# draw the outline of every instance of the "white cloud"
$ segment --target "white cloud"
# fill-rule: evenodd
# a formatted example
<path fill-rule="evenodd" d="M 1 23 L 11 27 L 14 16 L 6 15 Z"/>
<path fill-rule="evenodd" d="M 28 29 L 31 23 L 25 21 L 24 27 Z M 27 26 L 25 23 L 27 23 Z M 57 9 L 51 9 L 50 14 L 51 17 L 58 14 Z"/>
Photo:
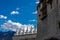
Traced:
<path fill-rule="evenodd" d="M 34 3 L 38 4 L 40 2 L 38 1 Z"/>
<path fill-rule="evenodd" d="M 5 23 L 3 25 L 1 25 L 2 29 L 5 29 L 5 30 L 12 30 L 12 31 L 20 26 L 20 24 L 16 22 L 12 22 L 11 20 L 9 20 Z M 13 30 L 12 29 L 13 29 Z M 16 30 L 15 30 L 16 31 Z"/>
<path fill-rule="evenodd" d="M 10 20 L 8 20 L 8 23 L 12 23 L 12 21 Z"/>
<path fill-rule="evenodd" d="M 31 22 L 35 22 L 37 20 L 34 19 L 32 20 L 28 20 Z"/>
<path fill-rule="evenodd" d="M 16 8 L 16 10 L 19 10 L 21 8 Z"/>
<path fill-rule="evenodd" d="M 0 14 L 0 18 L 5 19 L 7 19 L 7 16 L 1 15 Z"/>
<path fill-rule="evenodd" d="M 19 14 L 19 12 L 17 11 L 13 11 L 10 13 L 14 15 L 15 14 Z"/>
<path fill-rule="evenodd" d="M 30 24 L 26 24 L 28 25 L 24 24 L 24 25 L 20 23 L 11 21 L 12 20 L 8 20 L 7 22 L 1 25 L 1 28 L 5 30 L 9 30 L 17 32 L 15 33 L 17 34 L 21 33 L 22 34 L 24 30 L 24 34 L 28 33 L 26 32 L 31 33 L 32 32 L 33 34 L 34 25 Z M 31 32 L 31 30 L 32 30 L 32 31 Z"/>
<path fill-rule="evenodd" d="M 34 12 L 33 13 L 33 14 L 37 14 L 37 11 L 36 11 Z"/>

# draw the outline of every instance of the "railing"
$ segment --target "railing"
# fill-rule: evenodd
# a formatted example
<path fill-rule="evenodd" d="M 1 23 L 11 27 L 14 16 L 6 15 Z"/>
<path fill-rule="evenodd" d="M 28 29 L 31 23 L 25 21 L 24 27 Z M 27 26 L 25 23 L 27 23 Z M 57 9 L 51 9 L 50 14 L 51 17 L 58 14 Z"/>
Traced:
<path fill-rule="evenodd" d="M 29 34 L 33 34 L 37 33 L 37 29 L 32 30 L 34 29 L 32 29 L 28 30 L 30 29 L 24 30 L 26 29 L 19 29 L 21 30 L 17 30 L 15 34 L 16 35 L 24 35 Z"/>

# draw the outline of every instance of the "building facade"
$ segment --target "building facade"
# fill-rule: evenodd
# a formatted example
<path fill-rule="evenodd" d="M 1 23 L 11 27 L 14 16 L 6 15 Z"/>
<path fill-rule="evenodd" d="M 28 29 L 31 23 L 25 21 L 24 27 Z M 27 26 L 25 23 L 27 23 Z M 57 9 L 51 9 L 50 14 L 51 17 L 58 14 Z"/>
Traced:
<path fill-rule="evenodd" d="M 36 34 L 27 34 L 23 35 L 16 35 L 11 39 L 16 40 L 36 40 Z"/>
<path fill-rule="evenodd" d="M 38 15 L 38 23 L 37 26 L 38 24 L 37 31 L 37 40 L 60 40 L 60 0 L 40 0 L 40 2 L 37 7 Z"/>

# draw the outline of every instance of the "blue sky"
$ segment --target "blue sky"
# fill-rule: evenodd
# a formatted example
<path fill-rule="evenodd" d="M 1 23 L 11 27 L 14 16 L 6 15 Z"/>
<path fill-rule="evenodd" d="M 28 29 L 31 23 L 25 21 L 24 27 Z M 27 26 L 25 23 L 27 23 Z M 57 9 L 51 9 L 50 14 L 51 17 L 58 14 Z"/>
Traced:
<path fill-rule="evenodd" d="M 36 9 L 37 3 L 35 3 L 39 0 L 0 0 L 0 26 L 9 20 L 12 20 L 14 22 L 18 22 L 22 24 L 33 24 L 35 27 L 37 24 L 37 10 Z"/>

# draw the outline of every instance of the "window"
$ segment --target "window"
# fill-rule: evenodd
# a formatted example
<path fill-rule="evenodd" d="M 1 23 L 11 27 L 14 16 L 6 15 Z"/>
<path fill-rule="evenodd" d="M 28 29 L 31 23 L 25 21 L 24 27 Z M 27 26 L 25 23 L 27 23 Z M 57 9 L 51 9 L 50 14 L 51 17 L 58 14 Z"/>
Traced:
<path fill-rule="evenodd" d="M 40 2 L 37 7 L 38 7 L 37 10 L 38 10 L 39 18 L 40 20 L 44 20 L 47 16 L 47 5 L 45 0 L 40 0 Z"/>
<path fill-rule="evenodd" d="M 44 1 L 45 0 L 40 0 L 40 3 L 43 3 Z"/>
<path fill-rule="evenodd" d="M 52 4 L 53 0 L 48 0 L 47 3 L 51 5 L 51 9 L 52 8 Z"/>
<path fill-rule="evenodd" d="M 58 4 L 58 0 L 56 0 L 57 2 L 57 6 Z"/>
<path fill-rule="evenodd" d="M 60 28 L 60 21 L 59 23 L 59 30 Z"/>
<path fill-rule="evenodd" d="M 40 16 L 42 17 L 41 20 L 44 20 L 47 16 L 47 6 L 44 2 L 42 5 L 43 5 L 41 9 L 40 10 Z"/>

